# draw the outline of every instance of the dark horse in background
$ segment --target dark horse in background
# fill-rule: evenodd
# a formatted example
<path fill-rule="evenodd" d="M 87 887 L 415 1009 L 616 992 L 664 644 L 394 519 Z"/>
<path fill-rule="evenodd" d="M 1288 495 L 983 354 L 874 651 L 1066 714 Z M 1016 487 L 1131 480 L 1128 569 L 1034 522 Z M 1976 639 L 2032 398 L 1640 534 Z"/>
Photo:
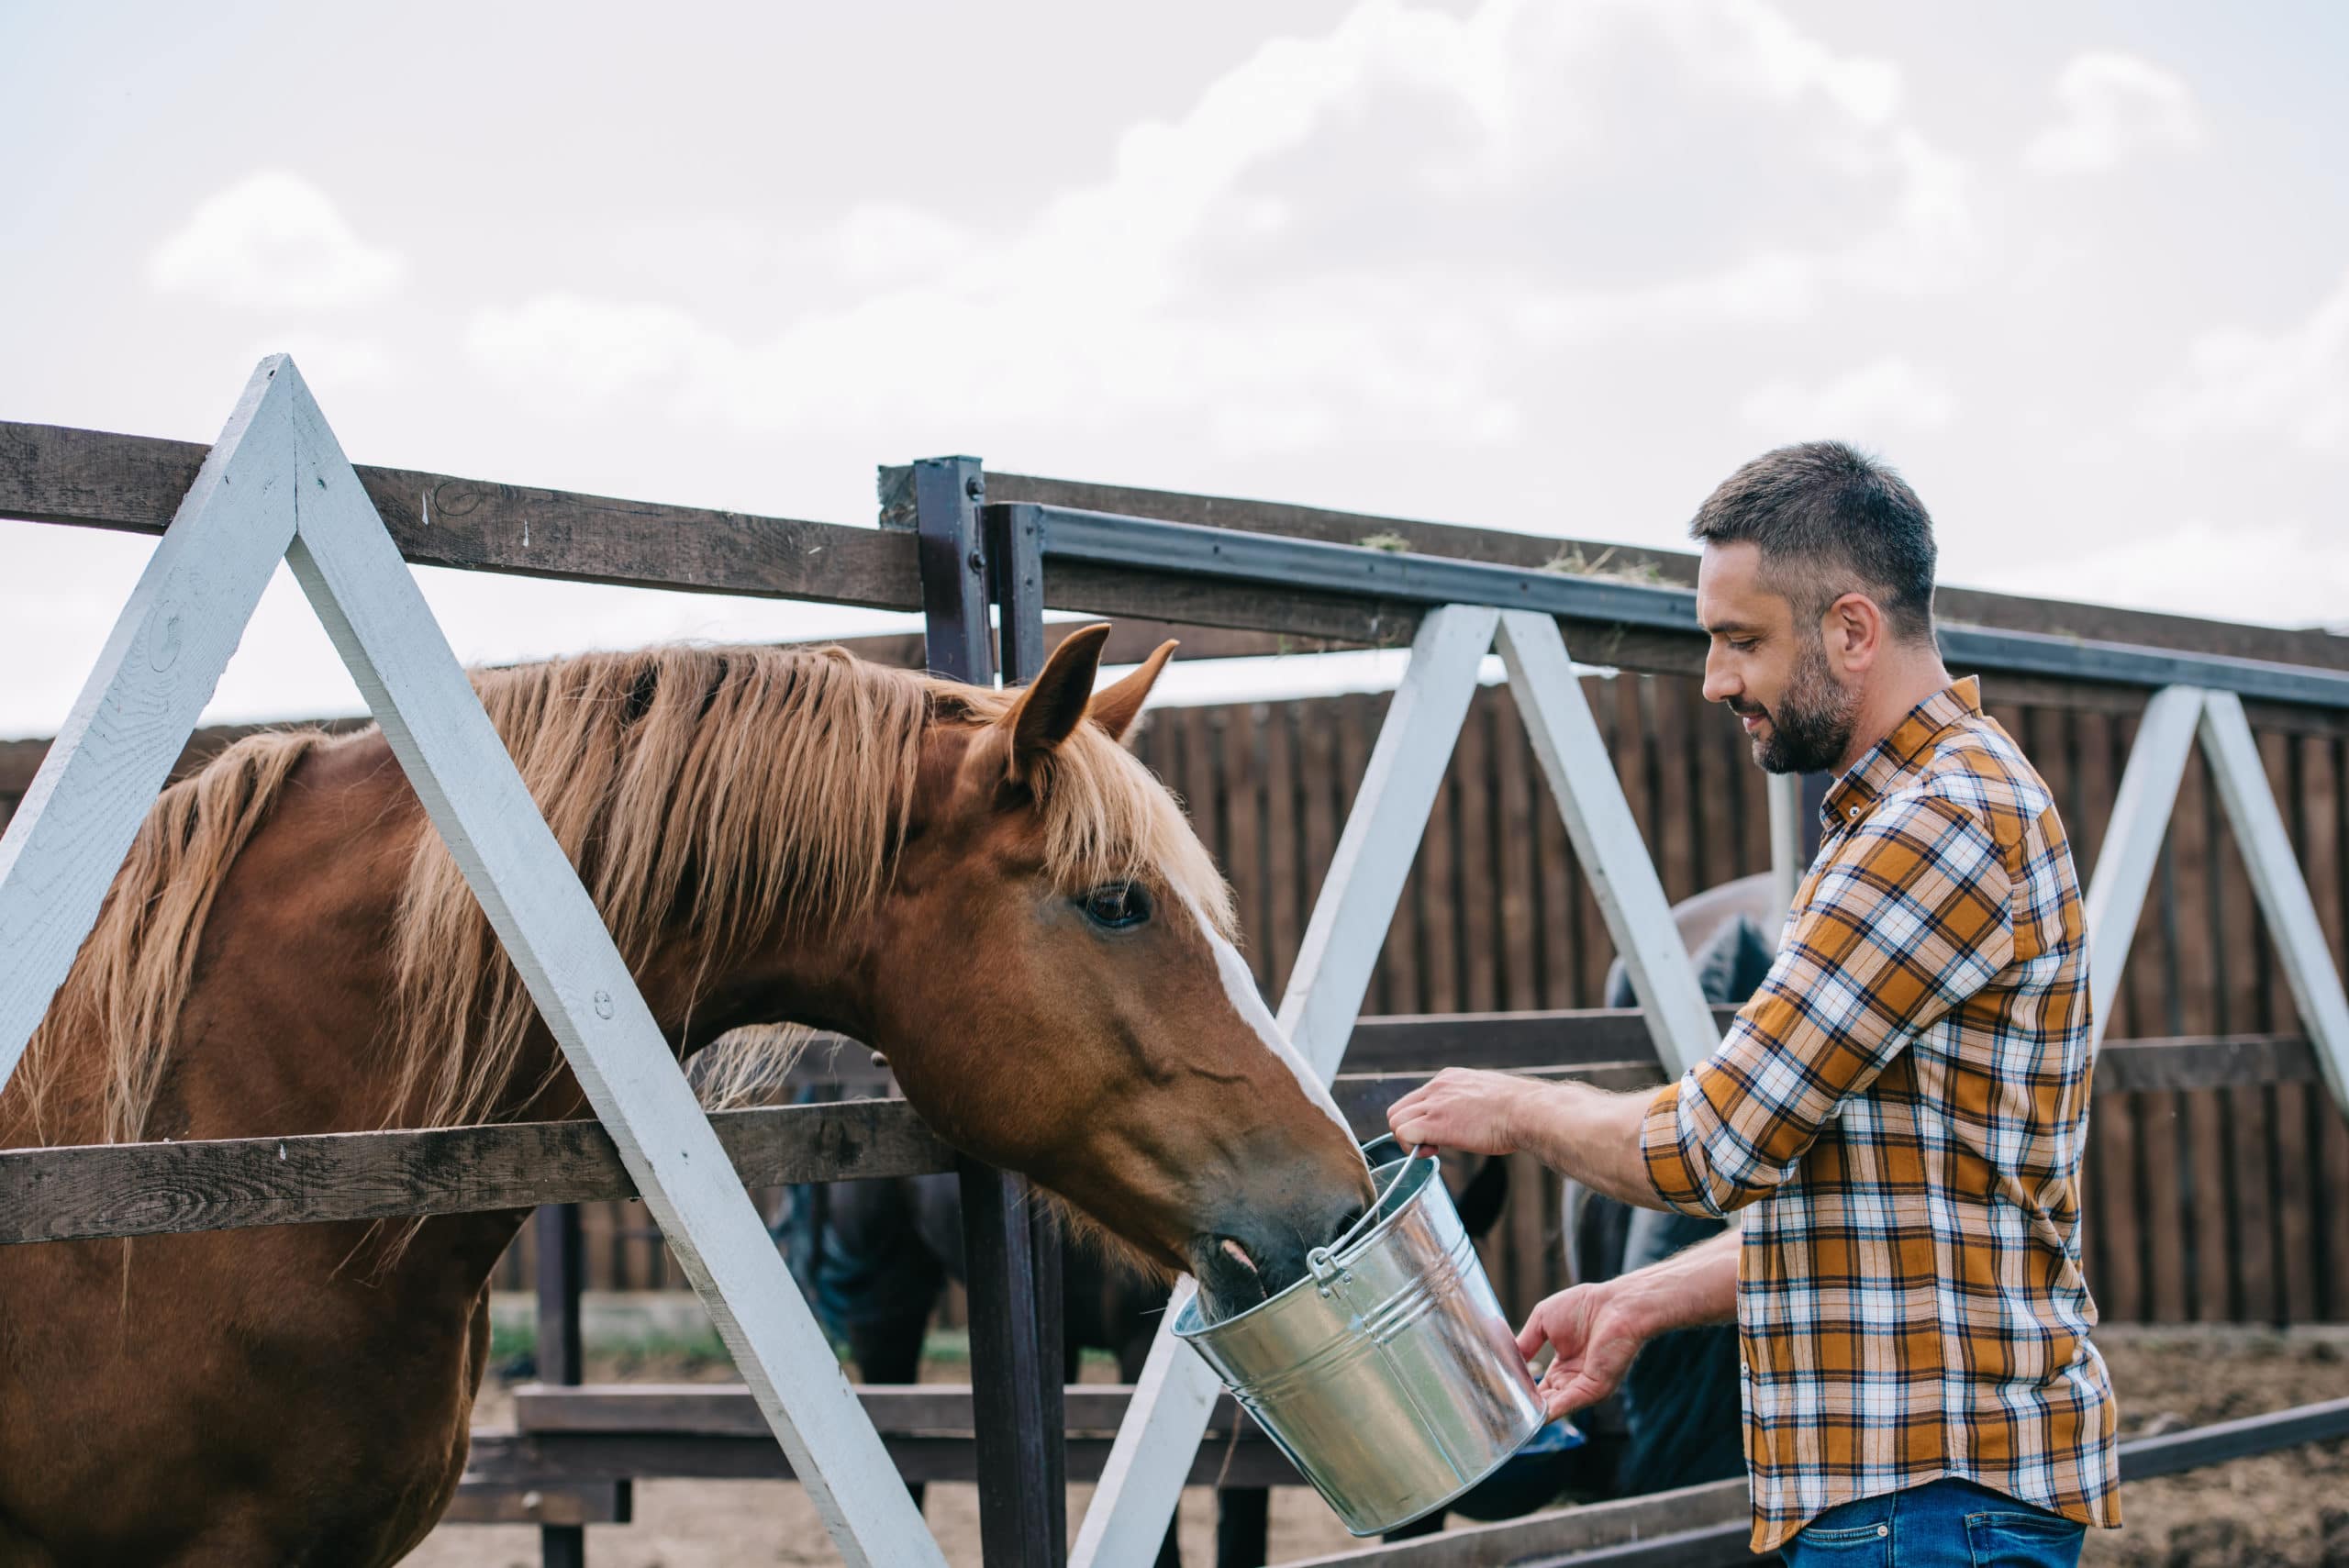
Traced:
<path fill-rule="evenodd" d="M 956 1177 L 940 1174 L 794 1186 L 774 1229 L 794 1273 L 829 1333 L 847 1348 L 864 1384 L 915 1383 L 927 1328 L 947 1282 L 962 1280 L 962 1210 Z M 1717 1326 L 1668 1333 L 1642 1351 L 1617 1396 L 1576 1419 L 1591 1440 L 1586 1448 L 1530 1456 L 1456 1506 L 1471 1518 L 1497 1518 L 1533 1511 L 1570 1494 L 1593 1498 L 1633 1496 L 1741 1474 L 1743 1467 L 1733 1327 Z M 1167 1289 L 1073 1240 L 1063 1252 L 1064 1376 L 1074 1382 L 1083 1349 L 1103 1349 L 1117 1357 L 1121 1382 L 1137 1379 L 1167 1300 Z M 1742 1003 L 1758 988 L 1774 955 L 1775 894 L 1767 874 L 1725 884 L 1674 906 L 1675 919 L 1709 1002 Z M 1718 1221 L 1633 1208 L 1567 1184 L 1568 1253 L 1576 1281 L 1599 1280 L 1656 1262 L 1721 1229 Z M 1255 1568 L 1266 1560 L 1267 1491 L 1230 1487 L 1219 1495 L 1217 1568 Z M 1507 1162 L 1486 1159 L 1455 1195 L 1468 1233 L 1480 1239 L 1498 1218 L 1509 1192 Z M 1638 1002 L 1620 960 L 1604 985 L 1608 1006 L 1633 1007 Z M 1444 1522 L 1441 1512 L 1395 1533 L 1396 1538 L 1434 1533 Z M 1179 1568 L 1174 1530 L 1170 1528 L 1157 1568 Z"/>

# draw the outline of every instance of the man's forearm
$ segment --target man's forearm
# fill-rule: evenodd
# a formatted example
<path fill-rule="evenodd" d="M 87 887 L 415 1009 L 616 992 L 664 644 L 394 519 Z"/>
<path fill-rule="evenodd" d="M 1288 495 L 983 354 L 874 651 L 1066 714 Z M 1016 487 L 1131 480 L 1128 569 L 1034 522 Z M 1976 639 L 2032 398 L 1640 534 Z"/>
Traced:
<path fill-rule="evenodd" d="M 1645 1339 L 1676 1329 L 1734 1321 L 1741 1239 L 1734 1224 L 1728 1231 L 1689 1247 L 1656 1263 L 1619 1277 L 1612 1284 Z"/>
<path fill-rule="evenodd" d="M 1512 1110 L 1510 1134 L 1516 1147 L 1537 1157 L 1545 1165 L 1617 1200 L 1647 1208 L 1664 1207 L 1649 1180 L 1641 1147 L 1642 1129 L 1651 1093 L 1612 1094 L 1580 1083 L 1528 1080 L 1523 1102 Z"/>

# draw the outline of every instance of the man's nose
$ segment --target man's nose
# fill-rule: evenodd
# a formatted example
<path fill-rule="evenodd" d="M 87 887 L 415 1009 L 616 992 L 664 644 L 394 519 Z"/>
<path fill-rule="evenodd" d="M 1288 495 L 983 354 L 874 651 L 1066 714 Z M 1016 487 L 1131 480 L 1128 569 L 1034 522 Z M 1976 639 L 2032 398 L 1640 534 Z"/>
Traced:
<path fill-rule="evenodd" d="M 1719 652 L 1709 651 L 1706 660 L 1702 690 L 1703 698 L 1709 702 L 1726 702 L 1742 692 L 1742 684 L 1728 668 L 1726 661 Z"/>

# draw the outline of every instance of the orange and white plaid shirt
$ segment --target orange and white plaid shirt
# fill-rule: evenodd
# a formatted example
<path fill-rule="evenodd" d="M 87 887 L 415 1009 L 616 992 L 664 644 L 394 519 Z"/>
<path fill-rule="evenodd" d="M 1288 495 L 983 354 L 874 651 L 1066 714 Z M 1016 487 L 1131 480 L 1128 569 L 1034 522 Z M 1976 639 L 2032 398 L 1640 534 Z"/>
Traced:
<path fill-rule="evenodd" d="M 1832 788 L 1825 802 L 1826 838 L 1797 898 L 1775 966 L 1714 1055 L 1658 1094 L 1644 1120 L 1642 1151 L 1654 1192 L 1674 1209 L 1716 1216 L 1753 1205 L 1744 1218 L 1738 1295 L 1742 1380 L 1757 1552 L 1775 1549 L 1827 1507 L 1949 1477 L 1966 1479 L 2091 1525 L 2119 1524 L 2116 1407 L 2103 1362 L 2088 1339 L 2097 1313 L 2081 1270 L 2078 1188 L 2092 1070 L 2085 922 L 2072 858 L 2048 789 L 2005 730 L 1984 715 L 1971 678 L 1927 699 Z"/>

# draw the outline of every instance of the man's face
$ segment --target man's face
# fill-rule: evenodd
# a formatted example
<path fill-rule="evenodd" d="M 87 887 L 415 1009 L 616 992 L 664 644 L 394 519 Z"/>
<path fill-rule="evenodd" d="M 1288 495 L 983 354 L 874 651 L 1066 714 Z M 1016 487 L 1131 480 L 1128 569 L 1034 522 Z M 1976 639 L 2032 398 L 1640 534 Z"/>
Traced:
<path fill-rule="evenodd" d="M 1727 705 L 1741 719 L 1759 766 L 1773 773 L 1826 772 L 1837 767 L 1848 751 L 1854 727 L 1858 698 L 1830 665 L 1818 620 L 1798 617 L 1792 602 L 1765 583 L 1759 547 L 1749 542 L 1705 545 L 1700 560 L 1697 601 L 1698 617 L 1709 637 L 1703 695 Z"/>

